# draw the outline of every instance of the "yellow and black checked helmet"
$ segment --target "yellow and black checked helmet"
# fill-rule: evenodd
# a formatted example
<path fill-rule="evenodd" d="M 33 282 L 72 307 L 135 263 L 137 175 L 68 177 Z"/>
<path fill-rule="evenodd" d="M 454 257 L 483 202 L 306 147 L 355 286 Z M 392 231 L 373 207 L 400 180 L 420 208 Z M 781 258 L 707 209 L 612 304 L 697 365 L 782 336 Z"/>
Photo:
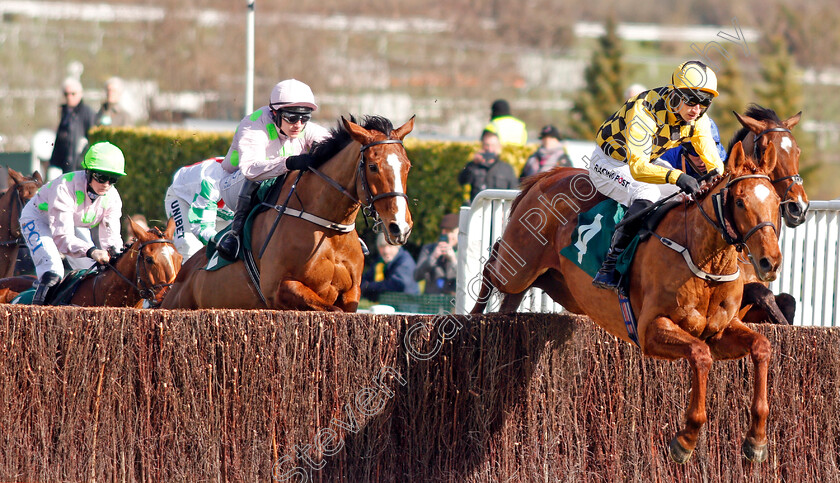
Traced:
<path fill-rule="evenodd" d="M 682 97 L 687 98 L 695 98 L 709 102 L 719 94 L 717 90 L 717 79 L 715 73 L 706 65 L 698 61 L 688 61 L 678 66 L 672 75 L 671 81 L 673 88 L 679 91 Z"/>

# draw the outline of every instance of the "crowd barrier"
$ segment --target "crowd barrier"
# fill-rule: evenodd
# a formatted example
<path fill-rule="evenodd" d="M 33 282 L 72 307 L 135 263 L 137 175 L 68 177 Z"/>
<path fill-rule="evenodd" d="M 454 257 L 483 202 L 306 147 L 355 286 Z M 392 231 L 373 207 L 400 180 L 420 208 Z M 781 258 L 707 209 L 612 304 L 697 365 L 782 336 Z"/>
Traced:
<path fill-rule="evenodd" d="M 783 265 L 779 278 L 769 285 L 774 293 L 786 292 L 791 294 L 798 301 L 794 325 L 815 326 L 840 326 L 840 283 L 838 279 L 840 275 L 840 201 L 812 201 L 806 222 L 793 230 L 781 223 L 780 244 L 783 255 Z M 507 221 L 511 203 L 519 190 L 486 190 L 477 196 L 470 207 L 462 208 L 460 219 L 458 280 L 456 298 L 456 313 L 467 313 L 475 303 L 481 281 L 481 272 L 492 245 L 502 234 Z M 561 312 L 563 308 L 538 289 L 531 289 L 520 306 L 520 312 Z M 495 291 L 489 305 L 489 311 L 498 309 L 500 299 Z"/>

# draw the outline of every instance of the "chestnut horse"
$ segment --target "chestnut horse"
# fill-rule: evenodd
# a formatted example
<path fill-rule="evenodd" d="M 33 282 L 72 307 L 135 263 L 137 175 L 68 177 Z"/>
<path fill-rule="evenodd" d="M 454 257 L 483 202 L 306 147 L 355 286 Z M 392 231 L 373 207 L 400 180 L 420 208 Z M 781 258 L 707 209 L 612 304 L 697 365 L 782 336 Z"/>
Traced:
<path fill-rule="evenodd" d="M 0 197 L 0 278 L 10 277 L 14 275 L 15 264 L 20 246 L 23 242 L 21 236 L 19 218 L 23 207 L 35 194 L 43 183 L 43 179 L 37 170 L 30 178 L 8 167 L 9 186 L 5 193 Z"/>
<path fill-rule="evenodd" d="M 153 306 L 159 305 L 165 294 L 166 290 L 174 281 L 181 267 L 182 257 L 174 247 L 173 238 L 175 227 L 175 219 L 170 219 L 164 233 L 157 226 L 146 231 L 130 218 L 128 220 L 136 239 L 106 264 L 98 265 L 99 270 L 90 273 L 80 283 L 67 305 L 125 307 L 137 306 L 145 299 Z M 19 291 L 23 284 L 28 289 L 35 280 L 27 277 L 12 277 L 0 279 L 0 291 L 6 288 Z"/>
<path fill-rule="evenodd" d="M 764 280 L 773 280 L 782 260 L 775 223 L 779 215 L 779 200 L 766 173 L 772 172 L 776 161 L 775 148 L 769 145 L 760 164 L 746 156 L 740 143 L 733 148 L 726 173 L 705 185 L 700 201 L 675 208 L 663 216 L 653 236 L 639 244 L 630 271 L 630 298 L 638 324 L 638 343 L 644 355 L 668 360 L 687 359 L 693 374 L 690 400 L 685 416 L 685 424 L 670 443 L 670 455 L 676 462 L 686 462 L 696 446 L 700 429 L 706 420 L 705 400 L 708 375 L 714 360 L 738 359 L 750 353 L 755 369 L 750 424 L 741 451 L 752 461 L 763 461 L 767 456 L 766 420 L 768 415 L 767 384 L 768 365 L 772 349 L 767 338 L 746 326 L 737 316 L 744 285 L 738 276 L 726 281 L 711 281 L 694 274 L 681 254 L 663 245 L 657 237 L 665 237 L 687 247 L 687 254 L 706 276 L 733 275 L 738 269 L 738 251 L 725 238 L 748 250 L 757 272 Z M 514 311 L 531 285 L 540 288 L 571 312 L 586 315 L 611 334 L 629 342 L 633 340 L 627 331 L 615 293 L 591 286 L 592 277 L 560 253 L 560 249 L 570 245 L 577 212 L 584 212 L 606 198 L 595 191 L 585 171 L 567 168 L 550 171 L 528 179 L 512 205 L 509 222 L 500 241 L 496 243 L 483 272 L 483 281 L 473 314 L 482 314 L 494 286 L 503 294 L 501 312 Z M 554 216 L 547 216 L 537 238 L 534 227 L 523 224 L 525 216 L 548 200 L 565 200 L 565 204 L 551 202 Z M 722 200 L 724 222 L 714 213 L 714 199 Z"/>
<path fill-rule="evenodd" d="M 743 127 L 735 135 L 730 143 L 730 151 L 737 142 L 742 142 L 745 152 L 752 153 L 753 159 L 759 159 L 769 145 L 774 145 L 777 158 L 777 163 L 770 176 L 781 202 L 781 213 L 786 225 L 791 228 L 799 226 L 806 220 L 809 203 L 799 172 L 799 160 L 801 151 L 791 131 L 801 119 L 801 112 L 783 121 L 777 115 L 773 110 L 752 104 L 743 115 L 734 114 Z M 754 322 L 768 321 L 779 324 L 792 324 L 796 302 L 791 295 L 784 293 L 777 296 L 772 293 L 765 282 L 761 281 L 748 262 L 742 262 L 741 273 L 745 283 L 741 314 L 742 320 Z"/>
<path fill-rule="evenodd" d="M 410 163 L 402 143 L 403 138 L 413 129 L 414 118 L 395 130 L 386 118 L 374 116 L 365 118 L 362 126 L 342 118 L 343 126 L 332 130 L 331 136 L 316 145 L 312 153 L 315 159 L 309 170 L 286 179 L 279 200 L 291 200 L 280 219 L 280 205 L 255 216 L 251 233 L 254 265 L 259 269 L 259 282 L 253 281 L 242 260 L 213 271 L 202 269 L 208 262 L 205 249 L 189 259 L 162 304 L 162 308 L 263 308 L 354 312 L 358 305 L 364 258 L 354 223 L 361 205 L 377 219 L 375 226 L 382 228 L 390 245 L 401 245 L 406 242 L 413 226 L 405 192 Z M 264 245 L 265 254 L 258 253 Z"/>

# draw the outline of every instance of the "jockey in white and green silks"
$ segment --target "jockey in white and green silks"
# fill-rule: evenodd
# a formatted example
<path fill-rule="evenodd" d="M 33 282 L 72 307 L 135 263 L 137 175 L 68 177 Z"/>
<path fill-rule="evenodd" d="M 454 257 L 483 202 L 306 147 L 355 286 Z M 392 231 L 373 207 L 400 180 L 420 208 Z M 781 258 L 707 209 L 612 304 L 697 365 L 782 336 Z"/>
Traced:
<path fill-rule="evenodd" d="M 119 249 L 124 245 L 120 232 L 122 201 L 114 185 L 125 173 L 125 157 L 119 148 L 107 142 L 93 144 L 87 152 L 81 165 L 84 170 L 67 173 L 42 186 L 22 210 L 20 221 L 22 235 L 30 251 L 39 281 L 33 300 L 33 305 L 42 305 L 50 288 L 58 284 L 65 274 L 61 256 L 65 255 L 73 268 L 83 268 L 92 265 L 91 259 L 99 263 L 106 263 L 110 260 L 109 249 Z M 98 226 L 101 248 L 93 243 L 89 229 Z"/>
<path fill-rule="evenodd" d="M 217 248 L 220 255 L 230 260 L 235 259 L 240 249 L 240 235 L 250 208 L 251 198 L 261 181 L 282 175 L 289 171 L 306 169 L 312 161 L 308 153 L 312 146 L 329 135 L 329 131 L 323 127 L 310 121 L 311 115 L 317 108 L 312 91 L 306 84 L 294 79 L 289 79 L 276 84 L 271 93 L 269 103 L 242 119 L 234 135 L 233 142 L 221 166 L 229 174 L 222 179 L 220 186 L 222 197 L 228 207 L 237 212 L 229 230 L 219 242 Z"/>
<path fill-rule="evenodd" d="M 173 176 L 173 181 L 167 190 L 164 203 L 167 217 L 175 219 L 176 228 L 173 242 L 176 248 L 186 259 L 203 248 L 219 231 L 227 226 L 233 218 L 234 213 L 224 205 L 218 183 L 226 174 L 221 164 L 225 157 L 215 157 L 179 169 Z"/>

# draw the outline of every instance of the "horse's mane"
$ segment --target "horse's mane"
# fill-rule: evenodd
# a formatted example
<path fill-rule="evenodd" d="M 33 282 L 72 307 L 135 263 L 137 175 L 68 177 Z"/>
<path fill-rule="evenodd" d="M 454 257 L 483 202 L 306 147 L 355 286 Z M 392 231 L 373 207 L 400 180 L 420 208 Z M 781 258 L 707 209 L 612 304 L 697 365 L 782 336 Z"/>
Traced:
<path fill-rule="evenodd" d="M 551 170 L 535 174 L 524 179 L 520 185 L 520 193 L 516 196 L 511 205 L 510 213 L 513 213 L 516 207 L 524 196 L 526 195 L 530 188 L 547 176 L 551 175 L 554 171 L 553 169 Z"/>
<path fill-rule="evenodd" d="M 341 122 L 339 122 L 336 127 L 331 129 L 328 137 L 314 145 L 311 153 L 314 158 L 312 165 L 314 167 L 318 167 L 336 155 L 350 143 L 352 139 L 348 131 L 345 130 Z M 366 129 L 378 131 L 388 137 L 393 130 L 393 126 L 390 120 L 380 116 L 364 116 L 362 123 L 357 123 L 355 117 L 351 115 L 349 121 L 359 124 Z"/>
<path fill-rule="evenodd" d="M 776 112 L 771 109 L 762 107 L 754 103 L 748 106 L 745 113 L 742 115 L 761 121 L 769 121 L 777 125 L 781 125 L 783 123 L 776 113 Z M 751 132 L 749 128 L 742 126 L 740 130 L 738 130 L 730 141 L 727 148 L 727 153 L 730 154 L 733 147 L 737 142 L 745 140 L 746 136 Z"/>

